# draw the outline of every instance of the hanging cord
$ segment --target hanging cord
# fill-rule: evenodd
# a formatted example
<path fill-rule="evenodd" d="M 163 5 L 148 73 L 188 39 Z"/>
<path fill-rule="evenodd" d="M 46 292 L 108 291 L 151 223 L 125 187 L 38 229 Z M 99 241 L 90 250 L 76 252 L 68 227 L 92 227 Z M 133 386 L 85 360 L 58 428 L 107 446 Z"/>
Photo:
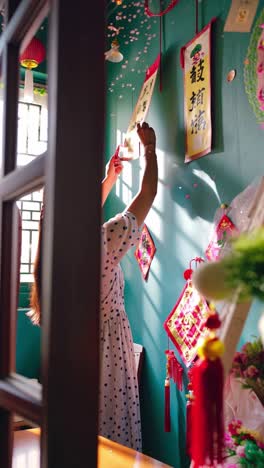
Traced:
<path fill-rule="evenodd" d="M 198 34 L 199 30 L 199 0 L 195 0 L 195 7 L 196 9 L 195 14 L 196 18 L 195 31 L 196 35 Z"/>
<path fill-rule="evenodd" d="M 159 39 L 160 57 L 160 67 L 159 84 L 159 91 L 162 92 L 162 45 L 163 39 L 162 35 L 163 31 L 162 26 L 162 15 L 160 15 L 159 20 L 159 35 L 160 35 Z M 162 11 L 162 1 L 160 0 L 160 14 Z"/>

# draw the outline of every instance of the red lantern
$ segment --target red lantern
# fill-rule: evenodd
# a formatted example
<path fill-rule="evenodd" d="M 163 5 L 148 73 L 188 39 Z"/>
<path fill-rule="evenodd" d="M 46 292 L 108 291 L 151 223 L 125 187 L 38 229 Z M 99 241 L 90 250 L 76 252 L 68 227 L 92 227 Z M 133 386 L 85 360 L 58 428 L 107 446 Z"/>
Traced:
<path fill-rule="evenodd" d="M 45 58 L 46 53 L 45 48 L 41 41 L 34 37 L 28 45 L 20 57 L 20 64 L 26 68 L 24 88 L 24 99 L 29 102 L 33 102 L 33 76 L 32 69 L 36 68 Z"/>

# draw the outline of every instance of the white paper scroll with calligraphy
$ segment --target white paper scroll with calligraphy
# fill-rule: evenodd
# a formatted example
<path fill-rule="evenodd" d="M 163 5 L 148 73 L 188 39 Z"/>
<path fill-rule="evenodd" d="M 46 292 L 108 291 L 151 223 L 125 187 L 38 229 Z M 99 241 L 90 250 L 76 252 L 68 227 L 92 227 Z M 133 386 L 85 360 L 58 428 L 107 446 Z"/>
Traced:
<path fill-rule="evenodd" d="M 134 159 L 139 156 L 139 140 L 136 132 L 138 123 L 142 123 L 145 119 L 148 112 L 155 85 L 159 67 L 160 63 L 160 56 L 159 54 L 154 63 L 147 69 L 144 82 L 140 92 L 140 94 L 133 112 L 125 137 L 124 146 L 126 150 L 123 155 L 125 159 Z"/>
<path fill-rule="evenodd" d="M 181 49 L 181 63 L 184 70 L 184 106 L 186 146 L 185 159 L 186 163 L 206 155 L 211 151 L 212 134 L 211 113 L 211 27 L 213 19 L 200 33 L 185 46 Z"/>

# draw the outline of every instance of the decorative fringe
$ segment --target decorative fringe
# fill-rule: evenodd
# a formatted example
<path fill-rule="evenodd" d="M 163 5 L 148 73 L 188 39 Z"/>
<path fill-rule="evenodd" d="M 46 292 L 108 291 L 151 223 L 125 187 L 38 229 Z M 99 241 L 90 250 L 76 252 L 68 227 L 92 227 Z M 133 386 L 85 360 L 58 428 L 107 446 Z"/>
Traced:
<path fill-rule="evenodd" d="M 213 360 L 205 359 L 197 362 L 193 369 L 193 380 L 194 402 L 191 409 L 192 417 L 192 425 L 191 456 L 194 463 L 194 468 L 209 464 L 213 465 L 215 461 L 222 463 L 223 437 L 224 432 L 223 427 L 223 367 L 220 359 Z"/>
<path fill-rule="evenodd" d="M 167 378 L 171 378 L 177 386 L 177 387 L 181 392 L 183 388 L 183 369 L 179 362 L 178 362 L 174 353 L 172 350 L 166 350 L 165 353 L 167 357 Z"/>
<path fill-rule="evenodd" d="M 191 406 L 191 426 L 188 430 L 191 437 L 189 448 L 191 457 L 193 462 L 193 468 L 198 468 L 202 466 L 215 466 L 216 463 L 221 464 L 223 459 L 224 439 L 223 406 L 223 395 L 224 375 L 222 362 L 220 358 L 224 351 L 224 344 L 217 338 L 215 330 L 219 328 L 221 324 L 219 317 L 213 305 L 209 304 L 213 313 L 207 318 L 205 325 L 211 332 L 198 349 L 198 354 L 200 358 L 194 365 L 191 371 L 191 386 L 193 394 L 193 402 Z"/>

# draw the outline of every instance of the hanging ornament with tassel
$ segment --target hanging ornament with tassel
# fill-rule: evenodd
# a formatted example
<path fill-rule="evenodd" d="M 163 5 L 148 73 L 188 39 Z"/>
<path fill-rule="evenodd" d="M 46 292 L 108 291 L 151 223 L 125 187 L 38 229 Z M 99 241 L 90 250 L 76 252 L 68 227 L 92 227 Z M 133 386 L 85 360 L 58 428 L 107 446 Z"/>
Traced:
<path fill-rule="evenodd" d="M 164 428 L 165 432 L 171 432 L 170 409 L 170 380 L 171 378 L 181 392 L 183 385 L 182 381 L 183 379 L 183 368 L 177 360 L 175 355 L 173 351 L 169 349 L 165 351 L 166 357 L 166 371 L 165 386 L 164 390 L 165 394 L 164 419 Z"/>
<path fill-rule="evenodd" d="M 34 102 L 34 91 L 33 74 L 32 69 L 37 68 L 40 63 L 44 61 L 46 53 L 45 48 L 41 41 L 38 38 L 34 37 L 24 51 L 20 57 L 20 64 L 26 69 L 25 73 L 24 90 L 24 100 L 27 102 Z"/>
<path fill-rule="evenodd" d="M 207 318 L 205 326 L 210 330 L 210 335 L 204 339 L 198 350 L 199 359 L 194 365 L 192 371 L 192 386 L 194 399 L 192 403 L 191 414 L 191 439 L 189 448 L 191 457 L 193 461 L 193 467 L 196 468 L 203 466 L 215 466 L 222 463 L 223 451 L 223 437 L 224 433 L 223 416 L 223 386 L 224 378 L 221 357 L 224 351 L 223 343 L 218 339 L 215 332 L 220 326 L 220 321 L 216 311 Z"/>

